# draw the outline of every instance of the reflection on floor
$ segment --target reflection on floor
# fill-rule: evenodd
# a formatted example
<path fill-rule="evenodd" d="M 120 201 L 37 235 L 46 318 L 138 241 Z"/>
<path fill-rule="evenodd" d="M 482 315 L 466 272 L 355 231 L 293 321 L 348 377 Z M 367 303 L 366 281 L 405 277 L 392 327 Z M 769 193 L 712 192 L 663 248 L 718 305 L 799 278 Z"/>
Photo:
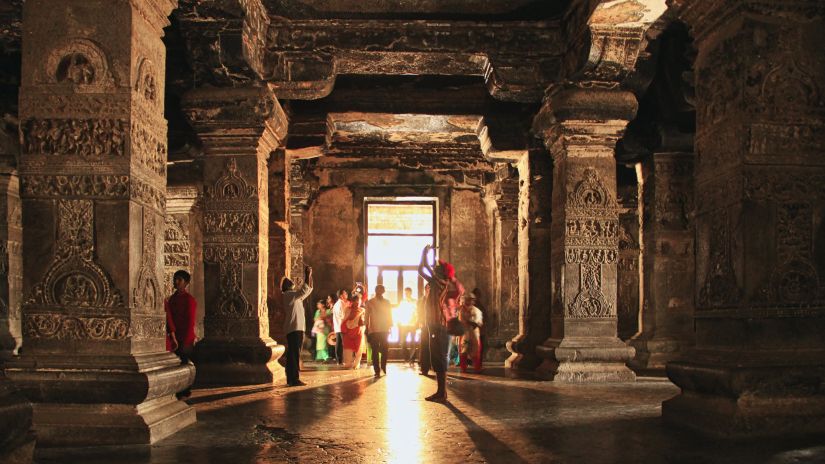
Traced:
<path fill-rule="evenodd" d="M 331 462 L 356 463 L 398 462 L 423 463 L 531 463 L 548 462 L 571 463 L 760 463 L 825 462 L 825 439 L 811 439 L 746 442 L 730 442 L 711 440 L 664 426 L 659 418 L 661 401 L 677 394 L 677 389 L 665 379 L 641 379 L 634 384 L 604 385 L 559 385 L 547 382 L 508 379 L 486 375 L 451 374 L 449 383 L 450 403 L 446 405 L 423 402 L 423 397 L 435 390 L 435 381 L 401 364 L 390 364 L 388 375 L 375 379 L 371 369 L 348 371 L 329 369 L 301 373 L 307 387 L 259 386 L 196 390 L 190 401 L 198 410 L 197 424 L 147 449 L 62 450 L 39 455 L 37 463 L 229 463 L 234 464 L 290 462 L 322 463 Z"/>

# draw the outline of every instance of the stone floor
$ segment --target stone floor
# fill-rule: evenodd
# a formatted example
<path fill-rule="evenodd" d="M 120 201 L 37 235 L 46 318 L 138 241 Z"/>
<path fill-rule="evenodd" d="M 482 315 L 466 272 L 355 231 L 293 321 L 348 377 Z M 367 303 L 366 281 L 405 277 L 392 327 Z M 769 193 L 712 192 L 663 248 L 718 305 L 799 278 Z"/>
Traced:
<path fill-rule="evenodd" d="M 500 462 L 505 463 L 792 463 L 825 462 L 825 437 L 795 440 L 763 440 L 752 442 L 727 442 L 708 439 L 664 426 L 659 418 L 661 401 L 677 394 L 677 389 L 665 379 L 642 378 L 634 384 L 602 385 L 560 385 L 538 381 L 501 378 L 501 368 L 487 370 L 494 375 L 449 375 L 450 405 L 428 403 L 421 398 L 435 390 L 435 382 L 400 364 L 390 364 L 388 375 L 374 380 L 371 369 L 352 371 L 306 366 L 313 371 L 301 373 L 307 387 L 260 386 L 196 390 L 189 402 L 197 408 L 198 423 L 147 449 L 55 450 L 37 455 L 38 464 L 78 462 L 87 463 L 226 463 L 235 464 L 291 462 L 323 463 L 332 462 L 355 463 L 401 462 L 444 463 Z"/>

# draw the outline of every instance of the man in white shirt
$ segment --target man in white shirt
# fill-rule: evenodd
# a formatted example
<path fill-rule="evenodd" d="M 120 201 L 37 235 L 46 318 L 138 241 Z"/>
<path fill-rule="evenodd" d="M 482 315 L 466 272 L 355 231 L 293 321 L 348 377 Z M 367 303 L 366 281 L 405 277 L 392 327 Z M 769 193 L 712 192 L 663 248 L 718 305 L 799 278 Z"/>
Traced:
<path fill-rule="evenodd" d="M 344 311 L 345 305 L 348 299 L 348 292 L 344 289 L 340 289 L 337 294 L 338 298 L 334 304 L 332 309 L 333 317 L 333 328 L 336 335 L 336 345 L 335 350 L 336 354 L 336 358 L 338 365 L 343 365 L 343 348 L 341 328 L 342 322 L 345 316 Z"/>
<path fill-rule="evenodd" d="M 281 289 L 283 293 L 285 316 L 283 328 L 287 338 L 286 361 L 286 373 L 288 386 L 300 386 L 307 385 L 299 379 L 300 352 L 302 348 L 304 334 L 306 330 L 306 316 L 303 301 L 311 294 L 313 283 L 312 268 L 306 265 L 304 284 L 296 290 L 292 281 L 284 276 L 281 282 Z"/>
<path fill-rule="evenodd" d="M 375 288 L 375 297 L 367 301 L 366 306 L 366 328 L 368 336 L 368 340 L 372 348 L 372 355 L 374 372 L 376 377 L 380 376 L 382 369 L 385 375 L 388 355 L 388 343 L 387 339 L 391 328 L 393 324 L 392 315 L 392 308 L 390 302 L 383 297 L 385 290 L 384 285 L 377 285 Z"/>

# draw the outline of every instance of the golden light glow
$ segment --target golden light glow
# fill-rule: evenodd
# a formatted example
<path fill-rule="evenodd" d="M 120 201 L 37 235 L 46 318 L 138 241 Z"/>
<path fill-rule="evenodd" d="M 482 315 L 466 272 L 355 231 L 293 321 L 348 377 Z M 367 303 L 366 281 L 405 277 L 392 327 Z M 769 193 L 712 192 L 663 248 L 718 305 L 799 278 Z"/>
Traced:
<path fill-rule="evenodd" d="M 386 442 L 388 446 L 388 462 L 395 463 L 417 463 L 422 462 L 422 443 L 425 437 L 421 426 L 424 422 L 421 397 L 424 393 L 420 390 L 423 383 L 417 377 L 416 370 L 399 368 L 391 365 L 392 371 L 381 381 L 386 383 L 385 388 L 387 388 L 385 414 L 385 424 Z"/>
<path fill-rule="evenodd" d="M 433 206 L 429 204 L 412 204 L 401 202 L 397 203 L 368 204 L 368 226 L 370 234 L 407 234 L 428 235 L 433 233 Z"/>

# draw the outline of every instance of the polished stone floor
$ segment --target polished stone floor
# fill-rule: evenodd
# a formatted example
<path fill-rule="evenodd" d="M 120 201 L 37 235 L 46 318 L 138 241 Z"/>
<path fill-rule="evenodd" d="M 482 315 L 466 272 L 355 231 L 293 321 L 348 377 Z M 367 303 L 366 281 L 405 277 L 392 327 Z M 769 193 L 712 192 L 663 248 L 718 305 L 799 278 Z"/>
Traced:
<path fill-rule="evenodd" d="M 451 373 L 449 382 L 450 404 L 427 403 L 422 398 L 435 390 L 435 381 L 401 364 L 391 364 L 387 375 L 374 380 L 371 369 L 349 371 L 307 366 L 313 371 L 301 373 L 307 387 L 262 386 L 196 390 L 189 402 L 197 408 L 198 423 L 147 449 L 63 450 L 38 455 L 37 463 L 226 463 L 233 464 L 290 462 L 313 463 L 369 463 L 392 462 L 429 463 L 696 463 L 794 463 L 825 462 L 825 437 L 791 440 L 762 440 L 751 442 L 730 442 L 707 439 L 685 431 L 664 426 L 659 418 L 661 402 L 679 391 L 665 379 L 643 378 L 633 384 L 603 385 L 560 385 L 540 381 L 508 379 L 498 375 L 503 369 L 488 369 L 485 376 Z"/>

